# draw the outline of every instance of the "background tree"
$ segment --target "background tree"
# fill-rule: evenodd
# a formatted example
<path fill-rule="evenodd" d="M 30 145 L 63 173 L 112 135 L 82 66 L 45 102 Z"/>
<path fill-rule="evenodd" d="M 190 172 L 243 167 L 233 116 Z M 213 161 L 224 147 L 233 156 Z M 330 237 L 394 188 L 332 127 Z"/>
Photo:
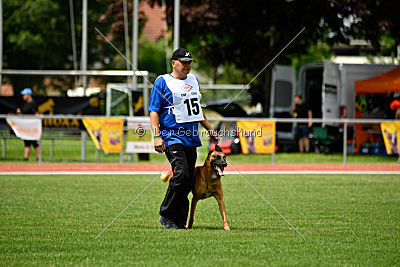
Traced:
<path fill-rule="evenodd" d="M 3 1 L 4 6 L 3 10 L 4 24 L 4 68 L 17 69 L 44 69 L 59 68 L 65 64 L 68 60 L 66 50 L 64 44 L 66 41 L 64 32 L 68 30 L 68 21 L 62 17 L 54 17 L 54 14 L 59 14 L 62 7 L 57 2 L 44 0 L 32 1 L 14 0 L 16 1 Z M 34 77 L 10 76 L 9 78 L 17 91 L 25 87 L 30 87 L 40 82 L 42 78 Z"/>
<path fill-rule="evenodd" d="M 384 52 L 395 55 L 400 40 L 400 17 L 397 13 L 400 7 L 400 1 L 366 0 L 268 0 L 239 1 L 231 0 L 181 0 L 181 44 L 193 51 L 203 69 L 217 82 L 217 78 L 226 81 L 227 77 L 216 71 L 222 66 L 230 70 L 237 69 L 241 70 L 230 72 L 242 76 L 242 82 L 248 81 L 262 68 L 305 26 L 306 30 L 273 62 L 284 64 L 299 64 L 321 57 L 330 56 L 325 44 L 348 43 L 353 37 L 368 40 L 380 51 L 383 42 L 389 45 Z M 25 69 L 72 69 L 72 55 L 68 1 L 46 0 L 15 0 L 3 2 L 4 34 L 4 68 Z M 89 1 L 88 27 L 88 68 L 104 69 L 123 68 L 124 61 L 117 54 L 94 30 L 95 26 L 108 35 L 120 49 L 124 50 L 123 33 L 123 17 L 122 0 L 112 1 Z M 161 43 L 149 44 L 143 41 L 140 45 L 139 68 L 145 68 L 157 73 L 164 72 L 159 66 L 164 66 L 163 59 L 165 55 Z M 252 90 L 253 102 L 268 103 L 269 69 L 254 82 Z M 9 76 L 16 90 L 35 85 L 42 87 L 42 78 Z M 81 31 L 81 0 L 74 0 L 78 59 L 80 63 Z M 166 0 L 168 24 L 171 30 L 173 23 L 173 0 Z M 70 77 L 61 77 L 59 85 L 72 84 Z M 146 21 L 145 15 L 140 13 L 140 30 Z M 161 0 L 141 0 L 153 3 L 163 4 Z M 128 0 L 128 9 L 131 13 L 132 0 Z"/>
<path fill-rule="evenodd" d="M 45 0 L 14 0 L 10 1 L 3 1 L 3 8 L 4 56 L 3 68 L 14 69 L 37 69 L 41 70 L 52 69 L 73 69 L 73 64 L 71 40 L 71 34 L 69 15 L 69 1 Z M 88 32 L 88 68 L 92 67 L 97 62 L 103 62 L 106 57 L 114 54 L 109 46 L 100 46 L 94 29 L 94 25 L 104 32 L 108 31 L 109 25 L 98 23 L 99 14 L 103 14 L 110 3 L 106 3 L 89 1 L 88 22 L 89 27 Z M 37 76 L 2 76 L 14 85 L 14 90 L 18 92 L 25 87 L 37 87 L 40 93 L 45 93 L 45 87 L 43 84 L 43 77 Z M 78 64 L 80 64 L 81 38 L 82 23 L 81 14 L 81 1 L 75 0 L 74 3 L 76 30 L 76 35 Z M 72 77 L 56 77 L 52 76 L 51 82 L 51 86 L 65 89 L 72 86 L 74 81 Z M 109 67 L 104 62 L 104 68 Z"/>
<path fill-rule="evenodd" d="M 153 43 L 149 41 L 141 36 L 144 26 L 147 21 L 146 13 L 139 12 L 139 27 L 138 60 L 138 66 L 134 66 L 140 70 L 146 70 L 158 75 L 166 72 L 165 53 L 163 40 Z M 121 51 L 125 51 L 124 32 L 123 0 L 118 0 L 109 4 L 106 12 L 100 15 L 100 22 L 111 23 L 107 38 L 112 41 Z M 132 29 L 132 20 L 133 0 L 127 0 L 128 22 L 129 20 L 128 30 Z M 126 62 L 121 56 L 117 56 L 116 64 L 123 65 L 117 67 L 121 67 L 125 66 Z M 130 39 L 130 45 L 132 45 L 133 40 Z M 108 46 L 108 45 L 103 39 L 104 44 Z M 115 50 L 114 53 L 118 54 Z"/>

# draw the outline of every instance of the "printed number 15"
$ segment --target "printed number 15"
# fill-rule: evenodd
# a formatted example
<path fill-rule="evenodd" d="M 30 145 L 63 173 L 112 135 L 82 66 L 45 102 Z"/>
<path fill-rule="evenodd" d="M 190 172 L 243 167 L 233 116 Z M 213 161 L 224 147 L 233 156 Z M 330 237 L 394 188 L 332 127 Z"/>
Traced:
<path fill-rule="evenodd" d="M 188 116 L 191 116 L 192 114 L 197 115 L 200 113 L 200 110 L 198 102 L 197 103 L 198 99 L 196 98 L 191 98 L 191 99 L 187 99 L 184 101 L 184 105 L 185 103 L 187 108 L 188 114 Z M 190 102 L 188 101 L 190 100 Z"/>

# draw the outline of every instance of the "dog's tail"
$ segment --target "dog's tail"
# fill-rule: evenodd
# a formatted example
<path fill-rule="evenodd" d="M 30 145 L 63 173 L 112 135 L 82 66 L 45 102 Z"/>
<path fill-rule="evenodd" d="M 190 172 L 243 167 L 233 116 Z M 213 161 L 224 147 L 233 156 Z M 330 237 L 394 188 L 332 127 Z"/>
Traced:
<path fill-rule="evenodd" d="M 171 169 L 170 169 L 167 171 L 162 173 L 160 177 L 161 181 L 165 182 L 169 181 L 169 180 L 173 175 L 173 173 Z"/>

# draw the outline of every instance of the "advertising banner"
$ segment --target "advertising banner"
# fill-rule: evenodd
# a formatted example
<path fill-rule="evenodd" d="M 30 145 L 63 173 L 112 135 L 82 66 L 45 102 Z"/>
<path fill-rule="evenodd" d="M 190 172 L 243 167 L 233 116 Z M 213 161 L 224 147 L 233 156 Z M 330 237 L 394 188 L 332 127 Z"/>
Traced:
<path fill-rule="evenodd" d="M 273 154 L 275 147 L 275 139 L 276 130 L 274 121 L 269 121 L 237 121 L 237 127 L 238 133 L 240 140 L 242 152 L 244 154 Z"/>
<path fill-rule="evenodd" d="M 100 106 L 99 102 L 100 100 L 98 96 L 84 97 L 53 97 L 33 96 L 37 106 L 39 114 L 53 115 L 55 114 L 78 115 L 100 115 Z M 59 118 L 47 118 L 43 120 L 43 128 L 50 128 L 75 129 L 84 128 L 79 119 Z M 0 114 L 15 114 L 17 109 L 18 108 L 22 108 L 24 102 L 21 96 L 5 97 L 0 95 Z M 5 124 L 0 122 L 0 129 L 4 128 Z"/>
<path fill-rule="evenodd" d="M 399 152 L 399 147 L 398 142 L 400 139 L 400 122 L 383 122 L 385 123 L 381 123 L 381 129 L 385 146 L 388 155 L 389 154 L 398 154 Z"/>
<path fill-rule="evenodd" d="M 42 129 L 41 119 L 33 119 L 19 118 L 15 118 L 11 117 L 6 119 L 8 124 L 10 125 L 17 137 L 18 137 L 24 140 L 39 140 L 41 139 Z"/>
<path fill-rule="evenodd" d="M 86 118 L 81 120 L 85 126 L 95 145 L 97 149 L 101 149 L 107 153 L 119 153 L 122 151 L 123 143 L 123 118 Z"/>
<path fill-rule="evenodd" d="M 138 122 L 133 119 L 128 119 L 127 140 L 126 153 L 156 153 L 153 143 L 153 138 L 150 123 L 148 122 Z"/>

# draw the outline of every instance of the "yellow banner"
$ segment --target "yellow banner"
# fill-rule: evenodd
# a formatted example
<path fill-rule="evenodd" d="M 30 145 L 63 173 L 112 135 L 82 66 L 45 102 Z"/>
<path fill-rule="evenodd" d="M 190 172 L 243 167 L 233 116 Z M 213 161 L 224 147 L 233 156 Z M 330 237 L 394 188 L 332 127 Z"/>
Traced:
<path fill-rule="evenodd" d="M 122 151 L 123 143 L 123 118 L 88 118 L 86 119 L 82 119 L 83 122 L 97 149 L 103 149 L 104 152 L 109 153 L 119 153 Z"/>
<path fill-rule="evenodd" d="M 258 154 L 273 154 L 275 147 L 275 121 L 237 121 L 237 128 L 243 154 L 249 154 L 253 153 Z"/>
<path fill-rule="evenodd" d="M 386 149 L 388 155 L 389 154 L 397 154 L 399 153 L 399 149 L 398 142 L 400 139 L 400 122 L 383 122 L 385 123 L 381 123 L 381 129 Z"/>

